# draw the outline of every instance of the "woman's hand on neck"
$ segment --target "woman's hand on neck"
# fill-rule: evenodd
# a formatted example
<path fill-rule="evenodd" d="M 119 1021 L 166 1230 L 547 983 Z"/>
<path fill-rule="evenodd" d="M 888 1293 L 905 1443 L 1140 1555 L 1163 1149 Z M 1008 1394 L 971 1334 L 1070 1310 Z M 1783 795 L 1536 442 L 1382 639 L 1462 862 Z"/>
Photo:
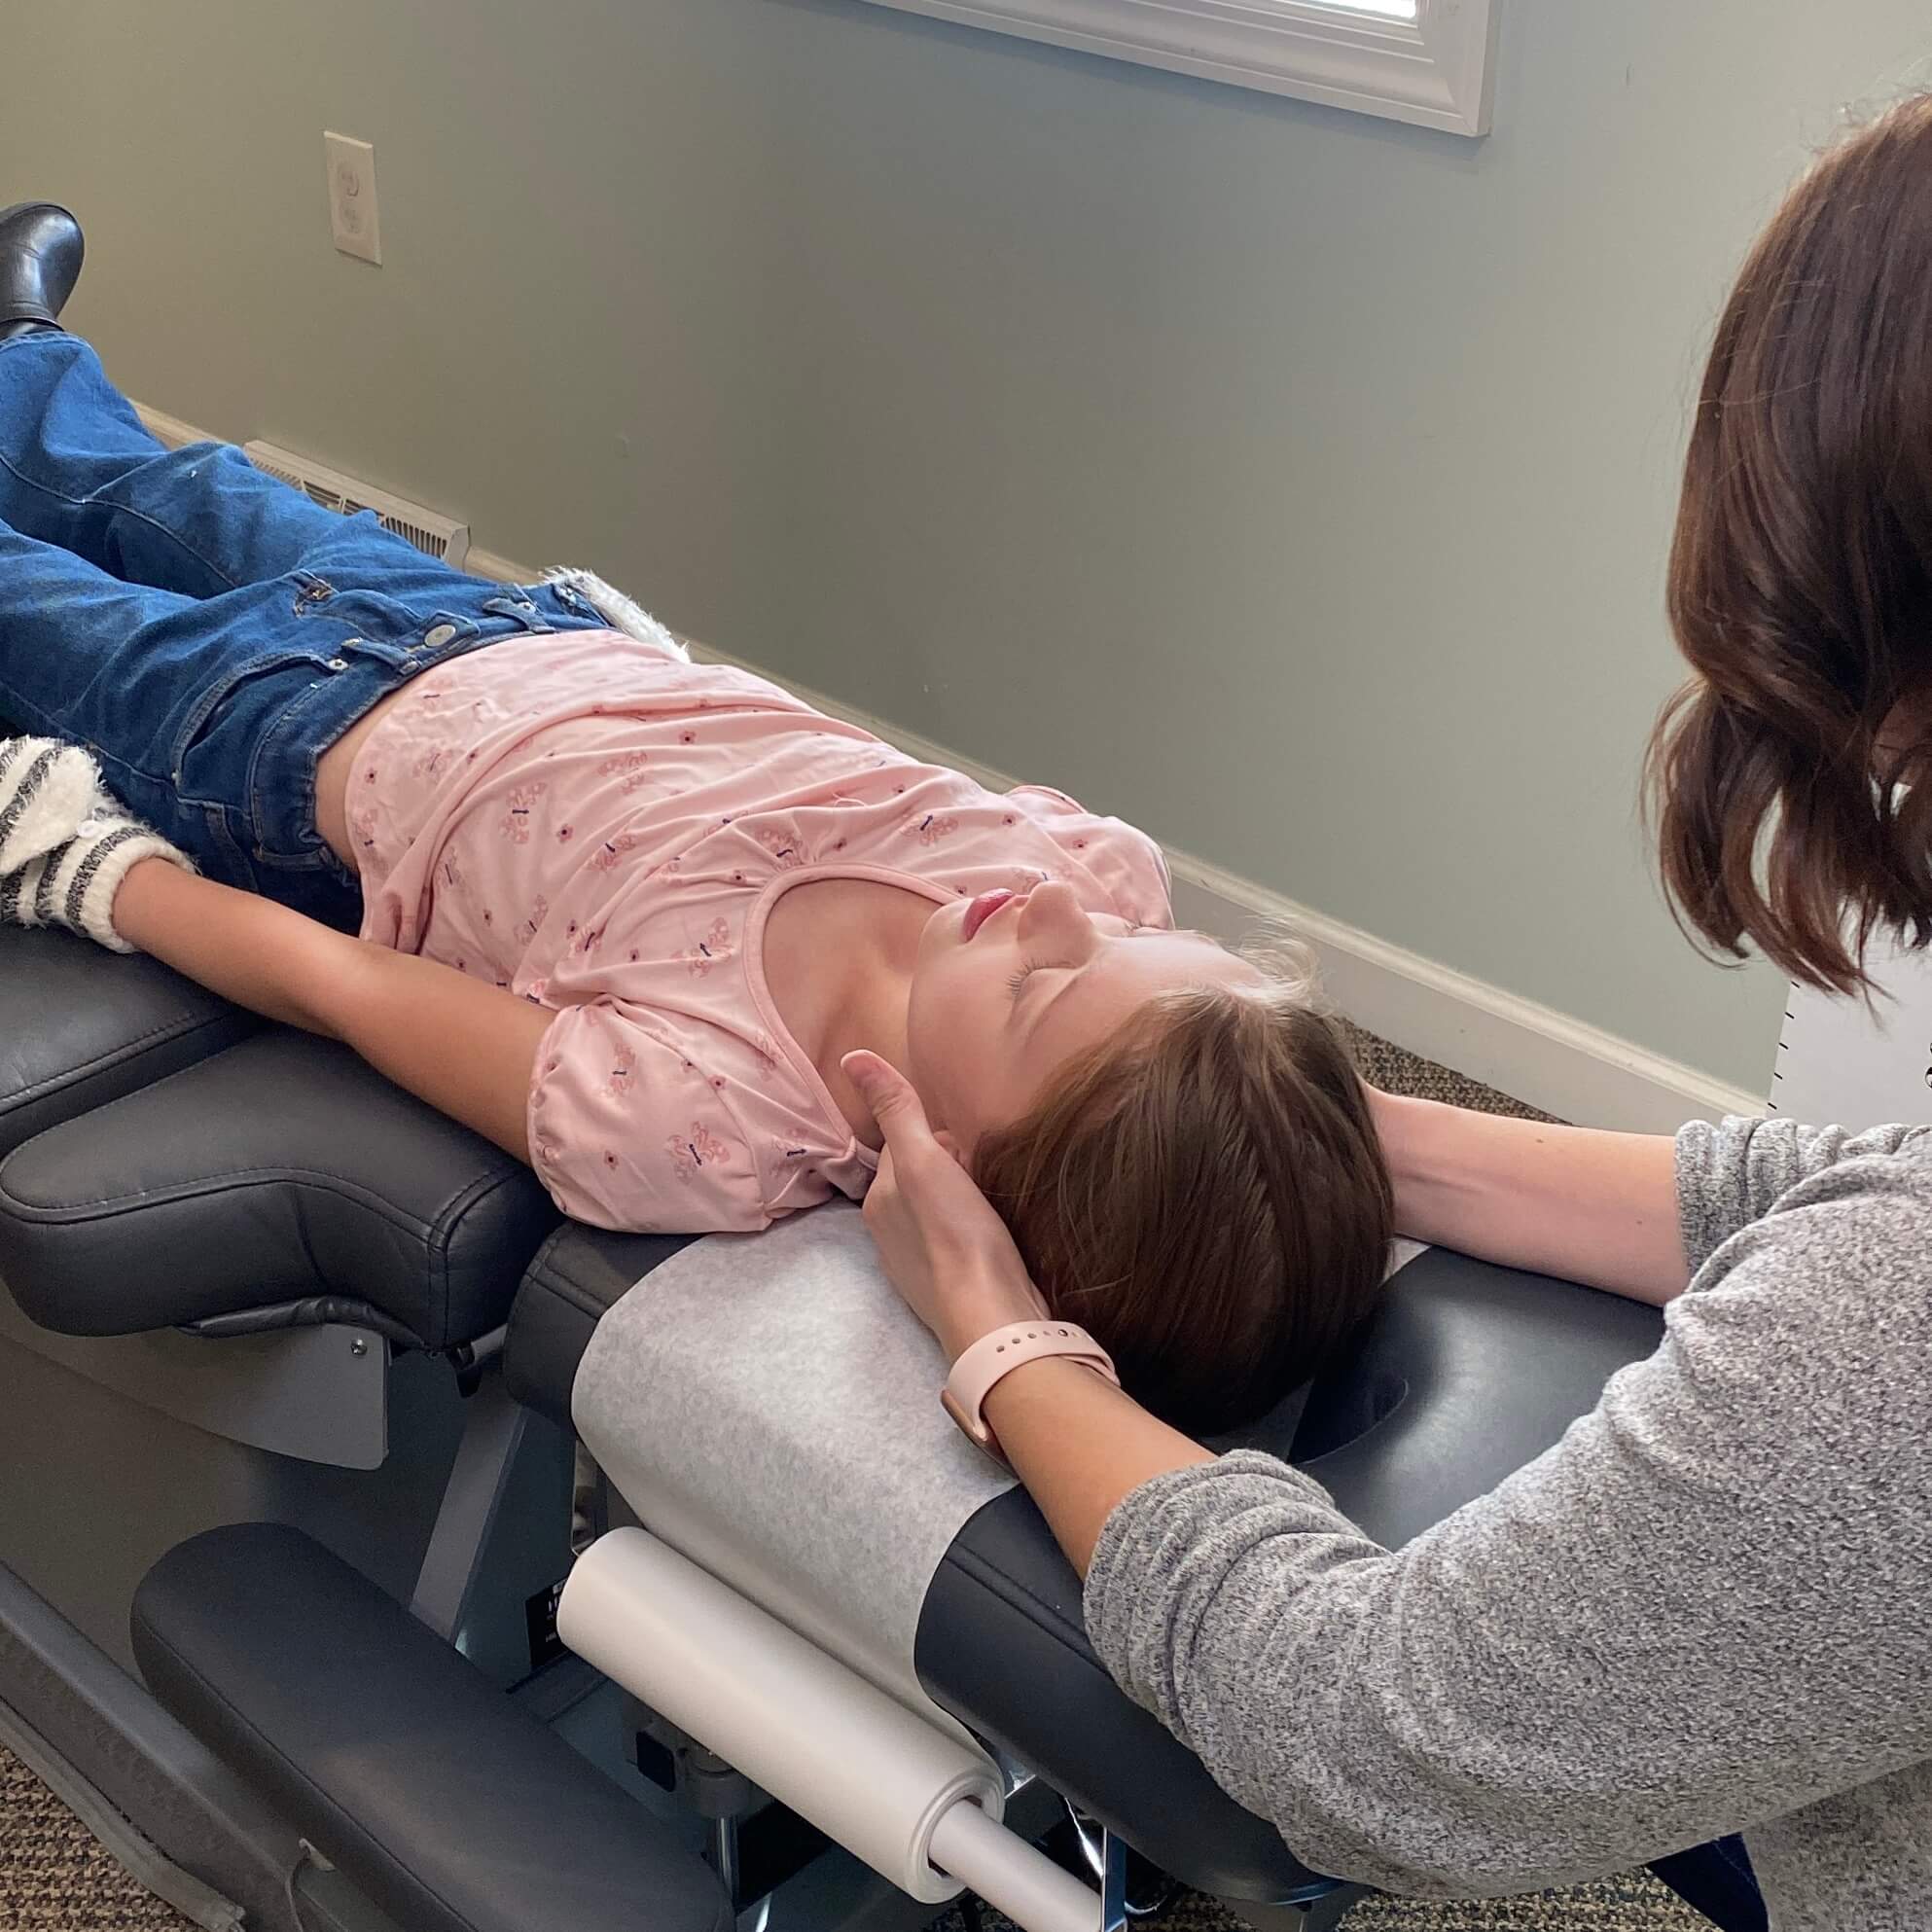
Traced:
<path fill-rule="evenodd" d="M 909 1058 L 907 1017 L 911 974 L 897 975 L 876 961 L 871 969 L 855 971 L 848 996 L 835 1008 L 812 1056 L 823 1080 L 859 1141 L 876 1152 L 884 1147 L 883 1135 L 869 1104 L 841 1064 L 846 1055 L 861 1049 L 874 1053 L 903 1074 Z"/>

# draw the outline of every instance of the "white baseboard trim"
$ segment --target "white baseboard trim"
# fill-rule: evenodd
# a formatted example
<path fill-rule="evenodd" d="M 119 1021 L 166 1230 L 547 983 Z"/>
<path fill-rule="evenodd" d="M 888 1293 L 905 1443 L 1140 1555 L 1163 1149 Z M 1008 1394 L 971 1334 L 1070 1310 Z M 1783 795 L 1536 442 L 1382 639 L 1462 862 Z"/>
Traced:
<path fill-rule="evenodd" d="M 137 403 L 133 406 L 138 416 L 151 435 L 169 448 L 177 448 L 196 443 L 213 440 L 204 432 L 177 417 Z"/>
<path fill-rule="evenodd" d="M 1330 997 L 1353 1020 L 1377 1036 L 1564 1120 L 1630 1131 L 1669 1132 L 1688 1119 L 1765 1112 L 1762 1098 L 1568 1016 L 1354 928 L 1186 852 L 1167 847 L 1177 912 L 1184 924 L 1234 939 L 1263 923 L 1287 925 L 1316 951 Z M 858 708 L 697 641 L 684 639 L 696 659 L 738 666 L 781 684 L 818 710 L 874 733 L 915 758 L 958 769 L 995 792 L 1011 788 L 1016 779 Z M 542 573 L 500 554 L 472 548 L 465 564 L 472 573 L 507 583 L 534 583 Z M 190 424 L 136 405 L 150 430 L 170 447 L 207 439 Z"/>
<path fill-rule="evenodd" d="M 471 574 L 506 584 L 528 585 L 537 582 L 542 574 L 496 553 L 472 546 L 466 556 L 464 569 Z"/>

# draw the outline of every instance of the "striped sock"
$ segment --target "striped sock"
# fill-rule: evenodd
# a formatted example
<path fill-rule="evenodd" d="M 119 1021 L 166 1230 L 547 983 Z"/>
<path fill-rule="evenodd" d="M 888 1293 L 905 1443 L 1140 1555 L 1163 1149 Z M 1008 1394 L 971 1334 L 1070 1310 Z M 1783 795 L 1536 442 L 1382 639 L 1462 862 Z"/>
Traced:
<path fill-rule="evenodd" d="M 146 858 L 162 858 L 192 872 L 194 863 L 152 829 L 125 816 L 89 818 L 68 841 L 0 878 L 0 923 L 35 928 L 55 927 L 84 936 L 112 951 L 128 952 L 134 950 L 116 931 L 111 919 L 115 897 L 129 869 Z"/>
<path fill-rule="evenodd" d="M 46 738 L 23 737 L 0 741 L 0 877 L 8 876 L 72 838 L 82 821 L 112 806 L 91 755 L 82 748 Z"/>

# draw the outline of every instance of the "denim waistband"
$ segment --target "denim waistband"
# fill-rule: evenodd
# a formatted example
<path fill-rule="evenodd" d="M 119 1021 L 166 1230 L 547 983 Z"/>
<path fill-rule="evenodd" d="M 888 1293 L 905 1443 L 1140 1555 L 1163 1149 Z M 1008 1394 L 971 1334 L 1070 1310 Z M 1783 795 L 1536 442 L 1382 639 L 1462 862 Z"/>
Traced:
<path fill-rule="evenodd" d="M 569 587 L 542 585 L 521 590 L 456 578 L 443 607 L 387 635 L 358 635 L 332 646 L 328 658 L 305 657 L 289 664 L 285 675 L 257 676 L 240 700 L 260 712 L 242 797 L 232 797 L 210 829 L 233 867 L 254 889 L 340 926 L 354 923 L 359 896 L 356 877 L 323 841 L 317 827 L 317 767 L 321 758 L 376 705 L 423 671 L 513 637 L 608 627 L 608 621 Z M 320 585 L 315 602 L 338 595 L 333 585 Z M 354 592 L 343 592 L 338 608 L 353 605 Z"/>

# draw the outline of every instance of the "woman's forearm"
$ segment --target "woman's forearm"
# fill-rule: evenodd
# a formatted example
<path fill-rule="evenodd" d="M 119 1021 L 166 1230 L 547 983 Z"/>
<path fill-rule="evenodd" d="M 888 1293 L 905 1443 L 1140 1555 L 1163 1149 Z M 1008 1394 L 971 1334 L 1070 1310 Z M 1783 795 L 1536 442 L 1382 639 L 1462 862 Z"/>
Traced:
<path fill-rule="evenodd" d="M 1373 1104 L 1394 1183 L 1398 1232 L 1502 1264 L 1552 1274 L 1661 1306 L 1683 1291 L 1690 1274 L 1681 1230 L 1673 1141 L 1670 1137 L 1613 1133 L 1506 1118 L 1377 1093 Z"/>
<path fill-rule="evenodd" d="M 1104 1524 L 1118 1503 L 1144 1483 L 1167 1471 L 1213 1460 L 1212 1453 L 1144 1411 L 1126 1394 L 1075 1361 L 1051 1356 L 1022 1366 L 1001 1378 L 987 1395 L 984 1413 L 1011 1465 L 1041 1510 L 1070 1563 L 1084 1578 Z"/>
<path fill-rule="evenodd" d="M 132 867 L 114 900 L 114 927 L 127 942 L 223 997 L 277 1021 L 343 1042 L 388 1078 L 520 1159 L 528 1159 L 525 1112 L 535 1057 L 555 1014 L 497 987 L 482 984 L 441 963 L 397 953 L 338 932 L 286 908 L 155 860 Z"/>

